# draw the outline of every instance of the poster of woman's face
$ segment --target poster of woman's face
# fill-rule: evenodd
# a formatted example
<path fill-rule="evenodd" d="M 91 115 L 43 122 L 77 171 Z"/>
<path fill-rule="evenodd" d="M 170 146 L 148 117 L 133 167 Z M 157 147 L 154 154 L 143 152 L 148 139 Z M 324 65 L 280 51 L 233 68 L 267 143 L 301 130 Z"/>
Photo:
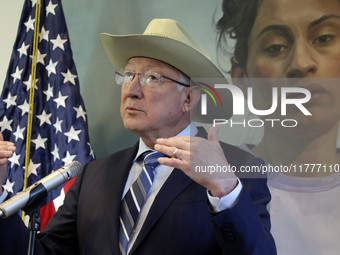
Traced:
<path fill-rule="evenodd" d="M 238 1 L 224 0 L 223 5 L 223 16 L 217 24 L 220 49 L 229 49 L 225 57 L 229 57 L 232 65 L 230 72 L 233 83 L 241 88 L 253 108 L 261 111 L 268 110 L 266 114 L 251 115 L 251 119 L 257 119 L 263 123 L 263 131 L 259 136 L 254 126 L 248 126 L 249 133 L 256 134 L 250 138 L 245 136 L 240 147 L 264 159 L 266 163 L 272 170 L 268 175 L 268 183 L 272 196 L 270 208 L 272 224 L 272 232 L 276 241 L 279 254 L 337 254 L 340 247 L 336 237 L 340 234 L 340 221 L 337 216 L 340 212 L 338 193 L 340 189 L 339 169 L 340 159 L 339 143 L 337 143 L 339 132 L 340 108 L 340 2 L 336 0 L 278 0 Z M 294 121 L 295 124 L 290 126 L 281 124 L 283 119 Z M 294 88 L 304 89 L 307 93 L 294 92 Z M 284 100 L 302 103 L 286 105 Z M 233 39 L 236 47 L 228 46 Z M 288 106 L 284 115 L 282 108 Z M 249 90 L 253 91 L 249 97 Z M 274 111 L 268 112 L 273 107 Z"/>

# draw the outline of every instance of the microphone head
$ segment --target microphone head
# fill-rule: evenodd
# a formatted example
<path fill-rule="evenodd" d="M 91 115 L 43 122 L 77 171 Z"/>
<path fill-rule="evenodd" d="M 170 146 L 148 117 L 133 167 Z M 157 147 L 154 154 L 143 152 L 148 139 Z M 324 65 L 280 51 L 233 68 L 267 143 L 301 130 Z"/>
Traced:
<path fill-rule="evenodd" d="M 74 161 L 63 167 L 66 172 L 66 173 L 68 180 L 73 178 L 77 175 L 82 172 L 82 167 L 81 163 L 77 161 Z"/>

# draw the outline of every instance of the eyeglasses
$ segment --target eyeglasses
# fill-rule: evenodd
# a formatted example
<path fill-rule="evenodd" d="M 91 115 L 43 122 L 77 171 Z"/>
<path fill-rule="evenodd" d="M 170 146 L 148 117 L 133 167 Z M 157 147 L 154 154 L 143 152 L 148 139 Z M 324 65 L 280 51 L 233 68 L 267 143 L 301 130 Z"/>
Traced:
<path fill-rule="evenodd" d="M 155 88 L 164 83 L 164 78 L 172 81 L 184 86 L 189 87 L 190 87 L 190 85 L 180 82 L 166 76 L 165 76 L 153 71 L 145 71 L 138 73 L 131 70 L 121 68 L 117 71 L 116 72 L 116 83 L 119 85 L 128 85 L 132 82 L 136 75 L 139 75 L 139 80 L 141 85 L 145 85 L 149 88 Z"/>

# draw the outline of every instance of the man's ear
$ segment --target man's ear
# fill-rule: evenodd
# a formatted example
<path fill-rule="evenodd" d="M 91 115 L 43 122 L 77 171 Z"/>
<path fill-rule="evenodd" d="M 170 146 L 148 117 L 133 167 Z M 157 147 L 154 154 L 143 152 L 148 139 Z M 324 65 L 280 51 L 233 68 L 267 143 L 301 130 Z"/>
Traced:
<path fill-rule="evenodd" d="M 185 88 L 185 93 L 186 97 L 183 105 L 182 110 L 183 113 L 188 112 L 192 109 L 194 108 L 194 107 L 198 102 L 200 98 L 201 92 L 201 91 L 198 86 L 192 86 L 188 88 Z"/>
<path fill-rule="evenodd" d="M 245 82 L 246 74 L 245 70 L 235 63 L 233 63 L 230 72 L 230 77 L 231 75 L 233 85 L 234 85 L 240 88 L 245 96 L 246 94 L 247 96 L 247 86 Z"/>

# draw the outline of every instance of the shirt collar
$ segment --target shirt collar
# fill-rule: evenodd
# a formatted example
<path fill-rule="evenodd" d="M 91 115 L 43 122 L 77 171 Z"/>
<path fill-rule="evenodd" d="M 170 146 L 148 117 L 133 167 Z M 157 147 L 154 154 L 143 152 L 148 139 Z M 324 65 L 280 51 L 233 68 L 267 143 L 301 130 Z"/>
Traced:
<path fill-rule="evenodd" d="M 177 137 L 186 136 L 196 136 L 196 135 L 198 132 L 198 130 L 194 122 L 192 120 L 189 125 L 178 134 L 176 135 Z M 139 140 L 139 146 L 138 151 L 134 160 L 136 160 L 140 155 L 146 151 L 151 150 L 153 150 L 147 146 L 142 139 L 141 137 Z"/>

